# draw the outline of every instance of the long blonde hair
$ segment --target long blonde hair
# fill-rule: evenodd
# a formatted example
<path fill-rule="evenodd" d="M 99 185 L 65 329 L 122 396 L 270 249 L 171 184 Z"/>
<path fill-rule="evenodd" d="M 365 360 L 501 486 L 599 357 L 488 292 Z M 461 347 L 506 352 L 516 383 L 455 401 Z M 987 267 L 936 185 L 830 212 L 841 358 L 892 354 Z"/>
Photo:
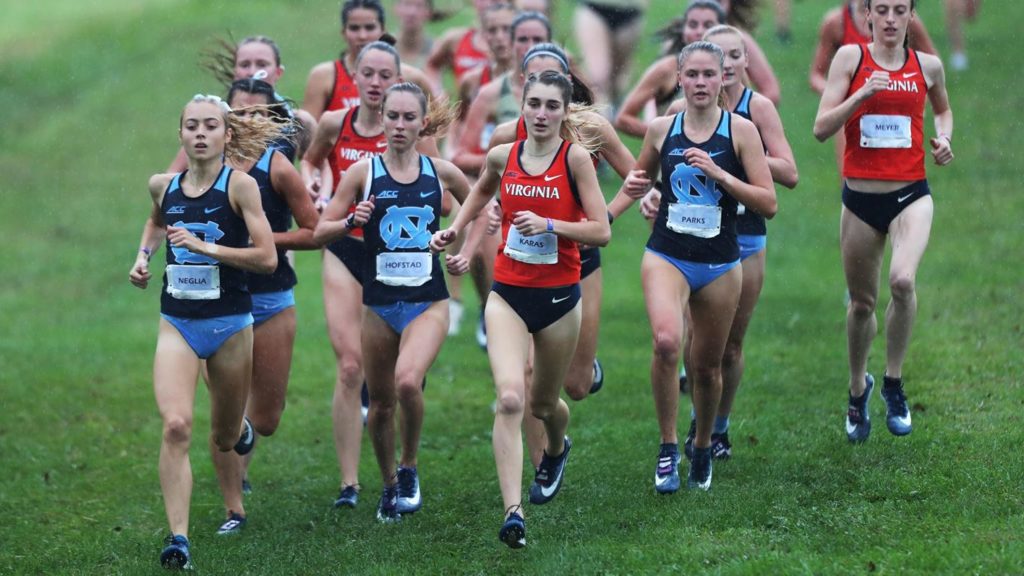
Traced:
<path fill-rule="evenodd" d="M 288 131 L 295 127 L 291 121 L 283 123 L 260 115 L 245 117 L 234 114 L 227 102 L 215 95 L 196 94 L 186 105 L 197 102 L 214 104 L 220 110 L 226 129 L 231 131 L 232 137 L 225 143 L 224 154 L 227 159 L 236 162 L 244 162 L 258 159 L 270 144 L 276 141 L 288 138 Z M 270 106 L 253 106 L 252 108 L 265 108 L 267 113 L 271 113 Z M 180 131 L 184 116 L 184 108 L 178 125 Z"/>

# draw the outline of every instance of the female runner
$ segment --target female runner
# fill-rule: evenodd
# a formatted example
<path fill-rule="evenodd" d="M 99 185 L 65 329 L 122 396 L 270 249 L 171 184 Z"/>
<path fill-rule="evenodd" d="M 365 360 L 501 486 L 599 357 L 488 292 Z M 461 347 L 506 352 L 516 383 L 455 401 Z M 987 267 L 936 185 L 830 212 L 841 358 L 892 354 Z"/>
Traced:
<path fill-rule="evenodd" d="M 357 228 L 327 246 L 323 256 L 323 277 L 325 309 L 330 340 L 336 357 L 337 373 L 332 409 L 335 445 L 339 461 L 342 483 L 335 506 L 354 507 L 358 500 L 358 465 L 361 446 L 362 426 L 360 392 L 364 385 L 360 328 L 362 321 L 362 291 L 366 250 L 362 240 L 362 230 Z M 356 80 L 360 95 L 360 104 L 353 109 L 325 112 L 304 162 L 319 166 L 326 159 L 332 170 L 324 177 L 327 182 L 341 182 L 346 171 L 359 160 L 377 157 L 386 150 L 388 144 L 383 128 L 382 104 L 385 90 L 402 80 L 399 75 L 401 67 L 397 51 L 387 43 L 377 41 L 365 46 L 356 59 Z M 432 139 L 419 141 L 418 145 L 426 154 L 437 153 Z"/>
<path fill-rule="evenodd" d="M 670 45 L 665 56 L 659 59 L 646 70 L 634 89 L 627 95 L 615 120 L 616 128 L 629 135 L 643 137 L 648 125 L 641 117 L 651 101 L 660 112 L 680 93 L 676 80 L 676 56 L 682 47 L 700 39 L 707 30 L 714 26 L 726 23 L 727 11 L 715 0 L 692 0 L 685 11 L 680 31 L 679 26 L 673 25 L 664 29 L 662 35 L 670 35 Z M 779 97 L 779 87 L 778 82 L 762 50 L 748 33 L 744 33 L 744 41 L 750 61 L 748 72 L 752 81 L 761 93 L 777 104 Z"/>
<path fill-rule="evenodd" d="M 742 272 L 742 285 L 739 305 L 731 327 L 722 363 L 723 389 L 712 435 L 712 456 L 718 460 L 731 457 L 731 445 L 728 438 L 729 415 L 744 371 L 743 341 L 763 286 L 766 254 L 766 224 L 763 216 L 748 210 L 740 203 L 736 222 Z M 723 71 L 723 91 L 733 113 L 753 122 L 763 142 L 773 181 L 791 189 L 796 186 L 799 178 L 795 161 L 776 108 L 768 99 L 748 88 L 742 83 L 748 63 L 741 31 L 729 25 L 719 25 L 704 34 L 704 39 L 720 47 L 725 55 Z M 684 447 L 685 454 L 691 458 L 696 422 L 691 413 L 691 421 Z M 686 100 L 675 101 L 668 111 L 673 114 L 685 110 Z M 687 360 L 692 332 L 688 332 L 687 342 L 684 346 L 684 364 Z"/>
<path fill-rule="evenodd" d="M 342 36 L 348 47 L 337 60 L 319 63 L 311 69 L 307 82 L 302 107 L 318 120 L 324 112 L 351 108 L 359 105 L 360 96 L 353 74 L 357 57 L 366 45 L 383 39 L 385 32 L 385 16 L 384 9 L 379 0 L 345 0 L 341 9 Z M 422 71 L 404 64 L 400 71 L 403 78 L 419 85 L 426 90 L 430 89 L 428 80 Z M 309 186 L 313 175 L 303 173 Z M 394 43 L 394 39 L 388 36 L 389 43 Z M 328 191 L 334 188 L 324 186 Z"/>
<path fill-rule="evenodd" d="M 570 412 L 559 396 L 579 334 L 581 311 L 579 284 L 580 264 L 578 242 L 602 247 L 611 238 L 606 209 L 587 147 L 573 144 L 577 133 L 571 126 L 576 120 L 568 111 L 573 86 L 563 74 L 549 71 L 526 81 L 522 111 L 527 121 L 528 139 L 492 148 L 488 153 L 484 172 L 451 227 L 435 234 L 431 244 L 436 251 L 444 248 L 484 207 L 500 184 L 502 200 L 502 246 L 495 263 L 495 281 L 485 312 L 488 329 L 488 350 L 498 398 L 493 435 L 494 451 L 506 517 L 498 537 L 513 549 L 526 545 L 521 493 L 523 455 L 521 428 L 526 394 L 525 371 L 532 342 L 535 352 L 530 408 L 533 415 L 543 421 L 548 443 L 530 489 L 530 503 L 543 504 L 551 500 L 560 489 L 571 443 L 566 435 Z"/>
<path fill-rule="evenodd" d="M 456 87 L 460 84 L 466 73 L 488 64 L 491 59 L 486 42 L 481 33 L 484 26 L 483 19 L 484 13 L 496 1 L 492 0 L 474 0 L 473 4 L 477 17 L 477 27 L 451 27 L 435 44 L 426 64 L 424 71 L 436 93 L 442 92 L 442 73 L 445 68 L 450 68 L 454 76 Z"/>
<path fill-rule="evenodd" d="M 811 87 L 820 96 L 825 89 L 829 67 L 835 55 L 840 47 L 849 44 L 865 44 L 872 41 L 864 0 L 844 0 L 843 5 L 827 12 L 820 27 L 818 43 L 809 73 L 809 80 Z M 909 47 L 920 52 L 938 54 L 923 23 L 917 19 L 913 19 L 908 30 Z M 835 145 L 837 169 L 842 174 L 845 145 L 845 138 L 835 138 Z"/>
<path fill-rule="evenodd" d="M 893 247 L 888 280 L 892 297 L 886 312 L 886 366 L 882 394 L 887 406 L 887 427 L 898 437 L 912 432 L 911 417 L 903 388 L 902 371 L 917 307 L 915 278 L 930 235 L 933 203 L 925 173 L 923 117 L 926 97 L 931 102 L 936 136 L 930 140 L 932 157 L 939 167 L 952 162 L 953 116 L 946 91 L 943 65 L 938 57 L 907 49 L 907 32 L 916 13 L 914 0 L 866 0 L 872 43 L 841 47 L 833 61 L 814 125 L 814 136 L 822 141 L 842 130 L 845 135 L 843 205 L 840 227 L 840 244 L 850 301 L 847 313 L 850 390 L 845 432 L 851 442 L 867 441 L 871 427 L 868 403 L 875 379 L 867 372 L 868 354 L 876 329 L 875 310 L 887 235 Z"/>
<path fill-rule="evenodd" d="M 603 386 L 603 368 L 596 357 L 602 296 L 602 278 L 600 250 L 596 247 L 581 247 L 581 288 L 583 308 L 579 341 L 565 383 L 565 391 L 574 400 L 582 400 Z M 586 132 L 582 136 L 594 146 L 593 159 L 595 166 L 603 157 L 620 177 L 626 178 L 635 163 L 633 155 L 621 141 L 611 123 L 601 115 L 591 110 L 573 111 L 585 119 Z M 556 44 L 542 43 L 531 48 L 523 58 L 522 71 L 525 78 L 550 70 L 567 75 L 574 84 L 573 103 L 588 104 L 592 100 L 588 88 L 572 74 L 565 52 Z M 527 134 L 525 117 L 497 126 L 491 139 L 491 147 L 525 139 Z M 633 200 L 622 194 L 609 205 L 609 214 L 612 219 L 626 210 Z M 540 448 L 530 450 L 535 462 L 539 462 Z"/>
<path fill-rule="evenodd" d="M 428 116 L 426 95 L 414 84 L 404 83 L 391 86 L 384 94 L 384 127 L 388 145 L 383 155 L 358 162 L 350 168 L 317 227 L 317 239 L 330 240 L 344 235 L 356 228 L 363 228 L 365 246 L 363 303 L 366 307 L 362 333 L 362 348 L 370 394 L 369 428 L 385 486 L 376 515 L 383 523 L 399 519 L 401 514 L 419 511 L 422 504 L 417 466 L 417 455 L 423 419 L 422 381 L 437 355 L 447 333 L 448 320 L 447 291 L 438 258 L 429 252 L 430 235 L 439 229 L 442 193 L 449 190 L 461 203 L 470 189 L 464 175 L 448 161 L 430 159 L 414 150 L 419 137 L 439 134 L 450 122 L 454 114 L 436 106 Z M 401 405 L 401 460 L 395 465 L 395 404 Z M 459 275 L 469 267 L 465 260 L 455 257 L 450 264 Z M 360 195 L 364 198 L 346 221 L 348 209 Z"/>
<path fill-rule="evenodd" d="M 149 189 L 153 204 L 151 219 L 160 229 L 166 225 L 167 256 L 161 301 L 161 315 L 154 365 L 154 389 L 163 424 L 159 471 L 170 532 L 160 556 L 161 564 L 169 568 L 191 569 L 188 526 L 192 480 L 189 454 L 195 390 L 201 360 L 206 360 L 209 374 L 208 387 L 211 398 L 211 444 L 221 451 L 235 450 L 243 455 L 252 449 L 254 438 L 251 425 L 243 416 L 252 376 L 252 305 L 246 286 L 246 272 L 270 274 L 278 267 L 272 232 L 262 210 L 258 187 L 253 179 L 224 165 L 224 156 L 241 159 L 256 157 L 282 131 L 276 123 L 256 121 L 232 115 L 229 107 L 219 97 L 197 95 L 185 106 L 180 119 L 179 137 L 188 157 L 188 170 L 178 174 L 157 174 L 150 179 Z M 149 260 L 164 236 L 152 233 L 153 227 L 146 225 L 129 279 L 133 285 L 145 289 L 150 279 Z"/>
<path fill-rule="evenodd" d="M 251 78 L 264 81 L 274 87 L 286 70 L 281 62 L 280 51 L 275 41 L 266 36 L 248 36 L 236 44 L 232 39 L 220 39 L 214 48 L 206 52 L 201 65 L 208 70 L 229 90 L 234 82 Z M 316 121 L 308 112 L 294 107 L 292 101 L 274 92 L 273 97 L 274 110 L 281 110 L 285 114 L 280 120 L 291 120 L 296 123 L 287 127 L 286 136 L 273 144 L 279 150 L 292 162 L 302 157 L 316 129 Z M 180 172 L 188 166 L 184 150 L 180 149 L 167 172 Z"/>
<path fill-rule="evenodd" d="M 263 210 L 270 224 L 278 256 L 278 268 L 270 275 L 250 273 L 247 280 L 252 300 L 252 313 L 254 317 L 252 383 L 245 413 L 251 421 L 256 437 L 272 435 L 276 431 L 284 409 L 296 330 L 295 300 L 292 287 L 297 283 L 295 272 L 285 255 L 287 250 L 311 250 L 319 247 L 312 236 L 317 220 L 317 212 L 298 172 L 282 152 L 272 144 L 255 160 L 228 160 L 230 167 L 253 177 L 259 188 Z M 213 451 L 213 458 L 225 505 L 227 519 L 216 532 L 221 535 L 237 533 L 247 524 L 242 495 L 250 490 L 247 472 L 253 453 L 241 458 L 232 453 Z M 280 122 L 288 120 L 271 85 L 260 80 L 249 79 L 233 82 L 227 100 L 236 115 L 243 117 L 271 117 Z M 299 228 L 290 231 L 293 216 Z"/>
<path fill-rule="evenodd" d="M 642 262 L 642 279 L 654 345 L 651 379 L 662 442 L 655 477 L 655 489 L 662 494 L 679 490 L 677 423 L 679 393 L 676 376 L 684 327 L 683 312 L 688 304 L 692 319 L 691 369 L 689 375 L 697 421 L 694 453 L 687 486 L 709 490 L 711 479 L 711 433 L 722 390 L 722 360 L 743 284 L 735 224 L 738 202 L 770 219 L 776 212 L 775 193 L 760 137 L 752 123 L 719 107 L 725 54 L 716 44 L 700 41 L 688 45 L 680 52 L 678 76 L 686 99 L 686 112 L 656 119 L 648 130 L 636 167 L 653 176 L 661 170 L 663 189 L 671 191 L 662 202 Z"/>

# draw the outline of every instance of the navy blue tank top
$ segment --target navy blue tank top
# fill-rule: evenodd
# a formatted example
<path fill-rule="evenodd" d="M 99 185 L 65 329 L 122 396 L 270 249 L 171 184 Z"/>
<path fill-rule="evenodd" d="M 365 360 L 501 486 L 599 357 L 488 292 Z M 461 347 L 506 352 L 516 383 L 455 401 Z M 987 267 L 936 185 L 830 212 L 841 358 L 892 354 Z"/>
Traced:
<path fill-rule="evenodd" d="M 219 277 L 219 290 L 216 279 L 207 274 L 182 274 L 187 277 L 175 284 L 178 288 L 168 290 L 170 269 L 165 270 L 161 300 L 161 312 L 168 315 L 187 318 L 209 318 L 251 312 L 252 306 L 246 280 L 246 274 L 243 270 L 223 264 L 210 257 L 194 253 L 182 247 L 171 247 L 169 240 L 166 245 L 166 262 L 168 266 L 200 266 L 208 272 L 213 268 L 213 275 Z M 240 248 L 248 247 L 249 234 L 243 218 L 235 213 L 231 206 L 227 191 L 232 168 L 223 166 L 213 186 L 197 198 L 186 197 L 181 187 L 181 179 L 187 171 L 175 175 L 165 192 L 161 206 L 161 213 L 166 224 L 185 228 L 202 240 L 222 246 Z M 190 298 L 182 293 L 194 293 L 207 290 L 207 295 L 201 299 Z M 171 291 L 178 293 L 179 297 L 172 296 Z"/>
<path fill-rule="evenodd" d="M 420 176 L 412 183 L 400 183 L 390 175 L 381 156 L 372 159 L 364 198 L 374 195 L 374 211 L 363 229 L 366 249 L 363 300 L 365 305 L 389 305 L 400 301 L 413 302 L 430 302 L 444 299 L 448 296 L 439 257 L 429 251 L 429 242 L 433 234 L 439 230 L 442 189 L 431 159 L 420 155 Z"/>
<path fill-rule="evenodd" d="M 739 255 L 736 233 L 737 201 L 702 171 L 685 163 L 683 155 L 688 148 L 704 149 L 718 166 L 741 180 L 746 181 L 746 175 L 734 150 L 731 131 L 731 114 L 723 110 L 716 130 L 708 140 L 702 143 L 696 143 L 687 138 L 683 129 L 684 112 L 675 116 L 661 148 L 661 164 L 663 197 L 647 247 L 681 260 L 703 263 L 725 263 L 737 260 Z"/>
<path fill-rule="evenodd" d="M 287 232 L 292 227 L 292 215 L 287 200 L 273 188 L 271 176 L 271 165 L 276 147 L 270 146 L 247 173 L 255 179 L 259 188 L 263 209 L 273 233 Z M 278 260 L 278 268 L 270 275 L 249 273 L 248 283 L 250 292 L 254 294 L 285 291 L 297 284 L 296 275 L 286 256 L 286 249 L 277 248 Z"/>
<path fill-rule="evenodd" d="M 766 235 L 767 231 L 765 218 L 754 211 L 748 210 L 740 203 L 738 210 L 737 231 L 738 235 L 752 235 L 759 236 Z M 750 108 L 750 101 L 755 93 L 749 88 L 745 87 L 738 103 L 733 110 L 733 113 L 748 120 L 753 121 Z"/>

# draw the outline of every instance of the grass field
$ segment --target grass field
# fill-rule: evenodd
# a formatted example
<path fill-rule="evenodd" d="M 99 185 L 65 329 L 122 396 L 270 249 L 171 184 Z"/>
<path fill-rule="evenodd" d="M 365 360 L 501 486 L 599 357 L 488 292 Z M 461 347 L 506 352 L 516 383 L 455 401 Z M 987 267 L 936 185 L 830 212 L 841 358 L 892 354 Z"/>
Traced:
<path fill-rule="evenodd" d="M 317 254 L 298 255 L 299 332 L 287 408 L 278 434 L 261 444 L 251 471 L 255 492 L 247 501 L 250 523 L 242 537 L 218 539 L 212 534 L 224 516 L 205 441 L 209 425 L 207 396 L 199 393 L 192 456 L 195 479 L 191 521 L 194 560 L 206 574 L 417 573 L 814 573 L 1024 573 L 1024 431 L 1022 261 L 1024 242 L 1020 123 L 1019 30 L 1024 4 L 986 1 L 979 22 L 967 27 L 973 68 L 948 77 L 957 126 L 952 167 L 928 170 L 937 207 L 930 246 L 918 277 L 919 315 L 905 373 L 916 426 L 912 436 L 895 440 L 882 426 L 883 402 L 874 401 L 875 432 L 867 445 L 851 447 L 842 435 L 846 374 L 843 289 L 837 242 L 839 199 L 831 147 L 810 137 L 816 102 L 805 76 L 819 19 L 836 0 L 796 0 L 792 45 L 775 41 L 768 12 L 758 35 L 781 80 L 784 101 L 781 111 L 801 171 L 796 191 L 780 190 L 780 212 L 770 226 L 768 280 L 747 342 L 747 374 L 733 416 L 734 459 L 715 467 L 713 491 L 657 498 L 650 484 L 659 442 L 648 378 L 650 346 L 638 272 L 646 228 L 636 213 L 619 219 L 604 257 L 605 297 L 600 352 L 607 374 L 603 392 L 573 407 L 574 454 L 561 495 L 549 506 L 529 509 L 529 547 L 515 553 L 496 541 L 502 511 L 490 443 L 492 387 L 485 355 L 472 343 L 470 311 L 460 336 L 448 341 L 430 375 L 420 463 L 425 509 L 396 526 L 379 526 L 372 514 L 380 483 L 368 440 L 362 451 L 363 502 L 354 512 L 331 509 L 338 482 L 329 411 L 335 369 L 324 325 Z M 266 33 L 280 41 L 288 70 L 280 91 L 300 99 L 308 67 L 337 53 L 336 2 L 262 0 L 246 3 L 108 1 L 25 3 L 6 11 L 0 30 L 0 105 L 6 124 L 0 135 L 0 266 L 5 276 L 0 293 L 0 574 L 153 574 L 166 524 L 156 469 L 161 425 L 153 398 L 151 372 L 158 306 L 157 290 L 137 291 L 126 281 L 148 205 L 147 176 L 166 167 L 175 150 L 178 113 L 192 93 L 221 91 L 196 65 L 198 51 L 218 32 Z M 941 51 L 947 49 L 938 1 L 928 0 L 919 9 Z M 676 14 L 678 3 L 652 0 L 649 29 Z M 870 365 L 876 377 L 883 368 L 884 337 L 877 339 Z M 650 62 L 655 46 L 643 43 L 640 62 Z M 567 17 L 571 3 L 559 1 L 560 14 Z M 555 36 L 569 40 L 568 23 Z"/>

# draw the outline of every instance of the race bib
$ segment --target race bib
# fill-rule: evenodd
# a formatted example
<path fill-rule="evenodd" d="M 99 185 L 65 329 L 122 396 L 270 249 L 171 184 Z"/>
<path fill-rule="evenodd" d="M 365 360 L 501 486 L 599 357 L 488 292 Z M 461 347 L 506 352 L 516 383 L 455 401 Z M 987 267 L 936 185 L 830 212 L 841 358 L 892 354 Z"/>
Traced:
<path fill-rule="evenodd" d="M 555 264 L 558 260 L 558 247 L 557 236 L 552 233 L 543 233 L 531 236 L 523 236 L 514 226 L 510 226 L 503 253 L 507 256 L 518 261 L 531 264 Z"/>
<path fill-rule="evenodd" d="M 910 117 L 897 115 L 876 115 L 866 114 L 860 118 L 860 129 L 861 133 L 860 144 L 862 148 L 887 148 L 891 149 L 908 148 L 912 147 L 911 122 Z"/>
<path fill-rule="evenodd" d="M 720 233 L 721 225 L 721 207 L 714 205 L 700 205 L 676 203 L 670 203 L 668 209 L 667 226 L 671 231 L 703 238 L 714 238 Z"/>
<path fill-rule="evenodd" d="M 422 252 L 384 252 L 377 255 L 376 264 L 377 273 L 376 280 L 388 286 L 420 286 L 428 282 L 431 278 L 433 261 L 430 253 Z"/>
<path fill-rule="evenodd" d="M 167 265 L 166 269 L 167 285 L 167 291 L 170 296 L 176 299 L 187 300 L 215 300 L 220 298 L 221 293 L 220 289 L 219 266 L 213 265 Z"/>

